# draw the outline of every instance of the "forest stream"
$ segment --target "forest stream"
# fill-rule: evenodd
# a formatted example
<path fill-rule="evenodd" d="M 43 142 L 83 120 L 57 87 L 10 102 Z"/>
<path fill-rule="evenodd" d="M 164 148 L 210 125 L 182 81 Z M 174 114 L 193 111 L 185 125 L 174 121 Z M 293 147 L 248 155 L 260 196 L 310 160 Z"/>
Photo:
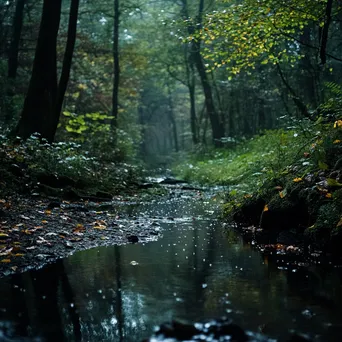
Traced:
<path fill-rule="evenodd" d="M 137 222 L 141 218 L 152 220 L 162 234 L 158 240 L 142 244 L 100 247 L 80 252 L 37 270 L 32 270 L 0 279 L 0 297 L 1 341 L 6 341 L 5 336 L 18 335 L 50 341 L 120 341 L 137 342 L 149 337 L 157 325 L 176 319 L 197 322 L 226 316 L 245 329 L 263 333 L 272 338 L 283 340 L 291 330 L 305 334 L 313 340 L 328 341 L 342 341 L 341 321 L 342 307 L 342 269 L 338 267 L 317 265 L 306 267 L 278 267 L 276 262 L 265 259 L 233 229 L 219 221 L 220 202 L 215 193 L 218 189 L 202 191 L 184 190 L 175 185 L 167 187 L 172 196 L 167 201 L 159 199 L 146 204 L 125 204 L 119 209 L 127 221 Z M 7 341 L 23 341 L 14 338 Z"/>

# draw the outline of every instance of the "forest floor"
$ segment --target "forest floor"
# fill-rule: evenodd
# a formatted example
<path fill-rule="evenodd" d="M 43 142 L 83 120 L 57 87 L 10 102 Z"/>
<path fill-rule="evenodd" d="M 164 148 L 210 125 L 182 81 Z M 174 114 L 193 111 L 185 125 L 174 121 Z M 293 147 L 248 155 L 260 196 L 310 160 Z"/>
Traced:
<path fill-rule="evenodd" d="M 18 196 L 8 199 L 3 203 L 7 208 L 0 217 L 0 276 L 5 276 L 12 273 L 19 272 L 32 268 L 38 268 L 57 259 L 65 257 L 78 251 L 100 246 L 151 241 L 159 237 L 160 231 L 158 220 L 144 217 L 134 218 L 125 213 L 119 214 L 119 208 L 128 204 L 134 204 L 140 201 L 137 196 L 117 195 L 109 202 L 77 201 L 58 201 L 45 198 L 39 198 Z"/>

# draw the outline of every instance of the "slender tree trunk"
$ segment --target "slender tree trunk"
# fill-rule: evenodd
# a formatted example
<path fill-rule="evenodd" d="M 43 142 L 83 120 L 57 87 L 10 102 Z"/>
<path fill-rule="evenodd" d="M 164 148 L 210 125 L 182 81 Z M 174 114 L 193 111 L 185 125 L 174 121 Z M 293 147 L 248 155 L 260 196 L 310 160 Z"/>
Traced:
<path fill-rule="evenodd" d="M 201 82 L 205 98 L 205 102 L 207 111 L 211 125 L 213 142 L 214 146 L 218 147 L 222 147 L 222 140 L 221 140 L 224 136 L 224 127 L 220 121 L 218 115 L 216 111 L 214 102 L 213 97 L 211 85 L 210 85 L 204 64 L 199 49 L 200 47 L 198 42 L 193 42 L 194 47 L 192 53 L 193 59 L 200 77 Z"/>
<path fill-rule="evenodd" d="M 208 116 L 211 124 L 212 132 L 212 137 L 214 146 L 218 147 L 222 147 L 222 140 L 221 140 L 224 136 L 224 126 L 221 122 L 217 112 L 215 108 L 212 89 L 210 84 L 204 63 L 200 52 L 201 48 L 201 40 L 192 40 L 191 45 L 190 55 L 193 62 L 198 72 L 201 82 L 205 98 L 205 102 Z M 204 0 L 200 0 L 199 4 L 199 8 L 196 25 L 196 29 L 193 24 L 188 26 L 188 31 L 189 35 L 193 35 L 197 30 L 201 28 L 202 19 L 204 3 Z M 187 0 L 182 0 L 183 8 L 183 15 L 187 20 L 189 16 L 188 13 L 188 5 Z"/>
<path fill-rule="evenodd" d="M 328 36 L 329 28 L 331 21 L 331 16 L 333 0 L 328 0 L 326 5 L 325 22 L 322 31 L 320 44 L 320 48 L 319 53 L 322 66 L 326 63 L 326 49 L 328 40 Z"/>
<path fill-rule="evenodd" d="M 192 62 L 188 57 L 188 50 L 187 48 L 183 51 L 185 51 L 185 64 L 186 70 L 187 84 L 189 92 L 190 102 L 190 123 L 192 136 L 192 140 L 194 145 L 198 144 L 198 130 L 196 113 L 195 100 L 195 82 L 194 67 Z"/>
<path fill-rule="evenodd" d="M 54 137 L 59 121 L 63 103 L 65 94 L 67 87 L 69 79 L 72 62 L 73 54 L 76 40 L 77 24 L 79 5 L 79 0 L 71 0 L 69 18 L 68 31 L 68 35 L 61 74 L 59 82 L 56 102 L 54 119 L 55 119 L 51 134 Z"/>
<path fill-rule="evenodd" d="M 17 74 L 18 62 L 19 46 L 22 29 L 23 23 L 24 13 L 24 9 L 26 0 L 17 0 L 16 5 L 15 13 L 13 19 L 13 26 L 12 39 L 10 45 L 8 59 L 8 78 L 15 79 Z"/>
<path fill-rule="evenodd" d="M 287 81 L 278 63 L 277 65 L 277 69 L 282 81 L 289 92 L 295 105 L 296 105 L 300 112 L 302 116 L 308 118 L 308 119 L 312 119 L 307 107 L 306 106 L 297 95 L 293 89 Z"/>
<path fill-rule="evenodd" d="M 57 38 L 60 20 L 62 0 L 44 0 L 42 17 L 41 21 L 32 74 L 21 117 L 16 129 L 16 134 L 25 139 L 35 132 L 40 133 L 42 137 L 52 143 L 54 135 L 51 128 L 55 122 L 55 107 L 57 95 L 57 67 L 56 52 Z"/>
<path fill-rule="evenodd" d="M 170 122 L 172 126 L 172 133 L 175 149 L 176 152 L 180 151 L 179 150 L 178 138 L 176 121 L 175 120 L 173 105 L 171 92 L 169 86 L 168 89 L 168 95 L 169 107 L 168 114 Z"/>
<path fill-rule="evenodd" d="M 112 123 L 112 127 L 114 134 L 116 143 L 116 134 L 118 115 L 118 99 L 119 87 L 120 75 L 119 52 L 119 22 L 120 18 L 119 5 L 119 0 L 114 0 L 114 19 L 113 42 L 113 49 L 114 67 L 113 71 L 114 71 L 113 85 L 112 104 L 112 117 L 113 115 Z"/>

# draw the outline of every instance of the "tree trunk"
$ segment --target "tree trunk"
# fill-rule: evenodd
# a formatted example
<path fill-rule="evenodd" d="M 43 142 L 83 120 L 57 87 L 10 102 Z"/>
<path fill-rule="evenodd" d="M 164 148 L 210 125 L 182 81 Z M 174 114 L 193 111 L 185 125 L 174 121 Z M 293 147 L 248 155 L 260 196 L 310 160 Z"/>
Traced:
<path fill-rule="evenodd" d="M 224 136 L 224 127 L 220 121 L 217 113 L 214 104 L 211 86 L 209 82 L 205 67 L 202 58 L 200 54 L 200 46 L 199 42 L 194 42 L 193 45 L 192 55 L 198 72 L 199 74 L 205 98 L 205 102 L 208 116 L 211 124 L 212 132 L 213 143 L 215 147 L 222 147 L 222 140 L 221 140 Z"/>
<path fill-rule="evenodd" d="M 210 84 L 202 58 L 200 51 L 201 47 L 201 41 L 193 39 L 191 43 L 190 56 L 198 72 L 201 82 L 205 98 L 205 103 L 210 122 L 211 123 L 213 143 L 215 147 L 222 147 L 222 139 L 224 136 L 224 126 L 220 120 L 217 112 L 215 108 L 212 89 Z M 192 36 L 197 30 L 201 28 L 202 19 L 204 3 L 204 0 L 200 0 L 199 5 L 199 9 L 197 18 L 196 29 L 193 24 L 188 25 L 188 33 Z M 183 14 L 186 20 L 189 17 L 188 12 L 188 7 L 187 0 L 182 0 L 183 8 Z"/>
<path fill-rule="evenodd" d="M 187 48 L 183 51 L 185 51 L 185 62 L 187 81 L 187 86 L 189 91 L 190 103 L 190 123 L 192 136 L 192 140 L 194 145 L 198 144 L 198 134 L 197 119 L 196 115 L 195 98 L 195 82 L 194 67 L 192 62 L 188 57 L 188 50 Z"/>
<path fill-rule="evenodd" d="M 26 0 L 17 0 L 16 5 L 15 13 L 13 19 L 13 26 L 12 39 L 10 45 L 8 59 L 8 78 L 15 79 L 17 74 L 19 46 L 22 29 L 23 23 L 24 13 L 24 9 Z"/>
<path fill-rule="evenodd" d="M 58 87 L 58 90 L 56 102 L 54 119 L 55 119 L 53 128 L 52 126 L 53 136 L 56 132 L 61 112 L 65 94 L 67 87 L 69 79 L 72 62 L 73 54 L 76 40 L 77 24 L 79 5 L 79 0 L 71 0 L 69 17 L 68 30 L 68 34 L 62 69 Z"/>
<path fill-rule="evenodd" d="M 112 104 L 112 117 L 113 115 L 112 123 L 112 127 L 115 137 L 116 142 L 116 134 L 118 114 L 118 102 L 119 84 L 120 76 L 119 53 L 119 21 L 120 17 L 119 6 L 119 0 L 114 0 L 114 19 L 113 42 L 113 49 L 114 67 L 113 71 L 114 71 L 113 85 Z"/>
<path fill-rule="evenodd" d="M 44 0 L 42 17 L 41 21 L 32 74 L 21 117 L 16 129 L 16 134 L 25 139 L 36 132 L 52 143 L 54 136 L 53 128 L 55 121 L 55 108 L 57 93 L 57 69 L 56 52 L 57 38 L 60 20 L 62 0 Z"/>
<path fill-rule="evenodd" d="M 329 26 L 331 21 L 331 16 L 333 0 L 328 0 L 326 5 L 325 22 L 322 31 L 321 39 L 320 44 L 320 48 L 319 52 L 321 63 L 323 66 L 326 62 L 326 50 L 328 39 Z"/>
<path fill-rule="evenodd" d="M 168 86 L 168 97 L 169 105 L 168 114 L 170 122 L 172 126 L 172 133 L 175 149 L 176 152 L 180 151 L 179 150 L 178 138 L 176 122 L 175 120 L 174 113 L 172 98 L 170 89 Z"/>
<path fill-rule="evenodd" d="M 307 107 L 301 100 L 289 84 L 285 78 L 285 77 L 278 63 L 277 65 L 277 69 L 283 83 L 289 92 L 291 96 L 294 103 L 299 110 L 302 116 L 312 120 L 312 118 L 309 112 Z"/>

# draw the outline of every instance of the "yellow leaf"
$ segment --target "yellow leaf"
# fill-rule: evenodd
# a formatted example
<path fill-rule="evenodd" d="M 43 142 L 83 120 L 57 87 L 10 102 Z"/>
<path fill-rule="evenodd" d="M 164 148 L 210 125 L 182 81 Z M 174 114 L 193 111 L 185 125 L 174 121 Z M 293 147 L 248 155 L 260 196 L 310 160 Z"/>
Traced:
<path fill-rule="evenodd" d="M 298 177 L 296 178 L 295 179 L 294 177 L 293 182 L 301 182 L 302 180 L 302 178 Z"/>
<path fill-rule="evenodd" d="M 265 212 L 269 210 L 268 205 L 267 207 L 267 203 L 264 207 L 263 212 Z"/>
<path fill-rule="evenodd" d="M 4 263 L 9 263 L 12 261 L 9 259 L 2 259 L 1 262 Z"/>
<path fill-rule="evenodd" d="M 280 191 L 279 194 L 280 198 L 284 198 L 285 196 L 284 192 L 282 191 Z"/>
<path fill-rule="evenodd" d="M 333 140 L 333 144 L 336 144 L 341 143 L 341 140 L 337 139 L 334 141 Z"/>
<path fill-rule="evenodd" d="M 326 193 L 325 197 L 328 198 L 332 198 L 332 194 L 330 193 Z"/>
<path fill-rule="evenodd" d="M 92 228 L 102 230 L 108 228 L 104 225 L 97 225 Z"/>
<path fill-rule="evenodd" d="M 45 209 L 45 214 L 48 215 L 52 214 L 51 213 L 51 210 L 47 209 L 46 211 Z"/>
<path fill-rule="evenodd" d="M 47 220 L 43 220 L 41 221 L 43 224 L 47 224 L 49 222 Z"/>
<path fill-rule="evenodd" d="M 334 128 L 341 127 L 342 125 L 342 120 L 337 120 L 336 122 L 335 120 L 334 127 Z"/>
<path fill-rule="evenodd" d="M 336 226 L 337 227 L 338 227 L 342 226 L 342 216 Z"/>

